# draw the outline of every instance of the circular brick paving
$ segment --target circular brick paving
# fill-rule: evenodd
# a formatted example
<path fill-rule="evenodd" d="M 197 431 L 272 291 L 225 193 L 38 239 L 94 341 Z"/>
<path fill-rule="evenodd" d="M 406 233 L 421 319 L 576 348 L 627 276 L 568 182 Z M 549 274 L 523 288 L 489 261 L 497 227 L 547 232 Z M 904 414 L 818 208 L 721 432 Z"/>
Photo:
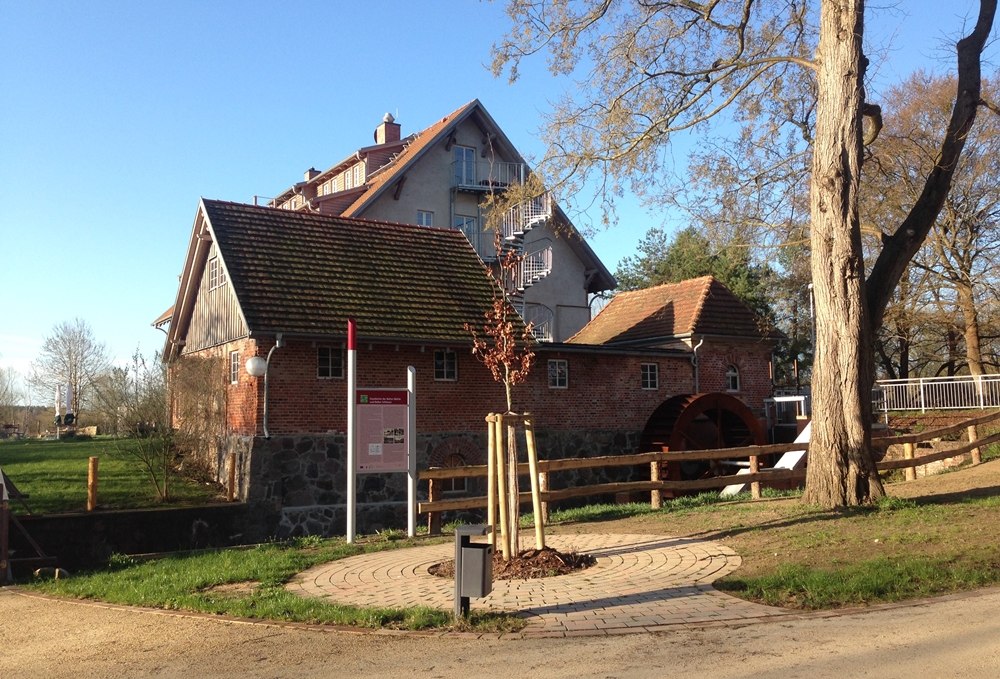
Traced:
<path fill-rule="evenodd" d="M 677 625 L 746 620 L 787 614 L 784 610 L 738 600 L 715 590 L 710 583 L 740 566 L 740 557 L 727 547 L 711 542 L 665 536 L 580 534 L 547 536 L 547 545 L 562 551 L 577 551 L 595 556 L 597 564 L 585 570 L 563 576 L 526 580 L 494 581 L 491 595 L 471 601 L 472 608 L 516 612 L 528 622 L 521 636 L 557 636 L 652 631 Z M 395 607 L 428 606 L 452 611 L 454 581 L 429 574 L 428 567 L 454 556 L 453 543 L 392 550 L 356 556 L 317 566 L 300 574 L 289 583 L 290 589 L 304 596 L 322 597 L 340 603 L 362 606 Z"/>

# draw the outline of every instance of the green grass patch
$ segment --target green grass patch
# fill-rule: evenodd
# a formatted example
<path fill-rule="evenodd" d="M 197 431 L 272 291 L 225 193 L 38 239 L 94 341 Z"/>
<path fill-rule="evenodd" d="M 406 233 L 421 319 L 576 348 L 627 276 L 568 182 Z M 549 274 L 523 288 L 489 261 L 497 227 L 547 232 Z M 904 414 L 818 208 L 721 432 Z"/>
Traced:
<path fill-rule="evenodd" d="M 781 565 L 774 573 L 752 578 L 742 578 L 733 574 L 714 583 L 715 587 L 747 599 L 770 605 L 806 609 L 824 609 L 863 605 L 875 602 L 891 602 L 986 586 L 1000 581 L 1000 571 L 992 563 L 964 562 L 941 558 L 901 557 L 868 560 L 828 569 L 796 564 Z"/>
<path fill-rule="evenodd" d="M 57 513 L 82 511 L 86 509 L 88 465 L 88 457 L 99 457 L 98 486 L 98 509 L 125 509 L 161 506 L 149 478 L 136 462 L 115 450 L 134 445 L 134 441 L 127 439 L 94 438 L 88 439 L 8 441 L 0 443 L 0 466 L 21 492 L 29 495 L 28 503 L 33 513 Z M 219 499 L 217 486 L 176 476 L 171 477 L 170 495 L 172 504 L 199 504 Z M 23 506 L 16 502 L 11 506 L 16 513 L 24 512 Z"/>
<path fill-rule="evenodd" d="M 421 629 L 454 627 L 451 612 L 426 607 L 406 608 L 362 608 L 331 603 L 321 599 L 302 597 L 285 589 L 285 585 L 295 574 L 315 565 L 362 553 L 413 545 L 413 540 L 386 540 L 349 544 L 341 539 L 306 538 L 286 543 L 266 544 L 247 549 L 230 549 L 160 558 L 155 560 L 138 562 L 126 556 L 116 555 L 105 570 L 75 575 L 71 578 L 28 584 L 29 588 L 52 595 L 105 601 L 120 604 L 228 615 L 250 618 L 322 624 L 341 624 L 368 628 Z M 475 612 L 456 628 L 483 631 L 513 631 L 523 627 L 523 621 L 511 615 Z"/>

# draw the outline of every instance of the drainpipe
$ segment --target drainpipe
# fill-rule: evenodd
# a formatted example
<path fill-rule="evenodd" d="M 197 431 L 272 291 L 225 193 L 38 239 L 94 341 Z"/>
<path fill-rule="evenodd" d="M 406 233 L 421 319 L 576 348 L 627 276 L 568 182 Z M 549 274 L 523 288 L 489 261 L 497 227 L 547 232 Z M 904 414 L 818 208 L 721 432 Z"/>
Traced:
<path fill-rule="evenodd" d="M 269 385 L 268 378 L 270 361 L 276 349 L 285 347 L 285 343 L 282 334 L 278 333 L 276 336 L 276 341 L 269 351 L 265 360 L 255 356 L 248 360 L 246 366 L 247 372 L 254 377 L 264 376 L 263 413 L 263 429 L 265 440 L 270 438 L 268 427 L 268 393 Z"/>
<path fill-rule="evenodd" d="M 694 393 L 700 393 L 700 379 L 699 362 L 698 351 L 704 342 L 704 338 L 701 338 L 693 348 L 693 353 L 691 358 L 691 362 L 693 367 L 694 387 Z"/>

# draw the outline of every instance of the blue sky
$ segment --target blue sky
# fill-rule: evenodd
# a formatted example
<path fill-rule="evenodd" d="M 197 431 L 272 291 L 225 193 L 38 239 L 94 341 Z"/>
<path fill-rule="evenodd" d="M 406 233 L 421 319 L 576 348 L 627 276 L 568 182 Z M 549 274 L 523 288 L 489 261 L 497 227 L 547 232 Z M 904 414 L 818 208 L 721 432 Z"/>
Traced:
<path fill-rule="evenodd" d="M 542 57 L 525 63 L 517 85 L 492 77 L 486 68 L 490 46 L 507 27 L 502 4 L 457 0 L 280 3 L 171 0 L 97 2 L 0 0 L 0 253 L 0 365 L 25 372 L 56 323 L 85 318 L 113 357 L 122 362 L 138 347 L 147 356 L 162 346 L 163 335 L 149 324 L 172 303 L 199 197 L 251 202 L 254 195 L 273 196 L 297 180 L 310 165 L 323 169 L 367 142 L 385 111 L 394 113 L 405 134 L 419 130 L 472 99 L 478 97 L 526 157 L 542 155 L 538 135 L 548 103 L 573 84 L 549 75 Z M 876 13 L 868 34 L 874 44 L 890 47 L 888 61 L 877 68 L 879 81 L 890 85 L 919 66 L 943 69 L 954 61 L 941 42 L 957 36 L 976 2 L 913 0 Z M 672 221 L 670 215 L 645 213 L 634 200 L 625 200 L 616 229 L 593 234 L 590 243 L 612 272 L 649 227 Z"/>

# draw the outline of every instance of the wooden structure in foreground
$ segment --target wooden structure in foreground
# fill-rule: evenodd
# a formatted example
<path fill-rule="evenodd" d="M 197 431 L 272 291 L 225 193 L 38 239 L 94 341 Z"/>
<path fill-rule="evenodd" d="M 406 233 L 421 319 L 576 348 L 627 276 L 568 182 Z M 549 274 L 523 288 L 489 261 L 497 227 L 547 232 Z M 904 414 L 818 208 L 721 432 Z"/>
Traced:
<path fill-rule="evenodd" d="M 536 470 L 527 463 L 518 463 L 517 475 L 532 477 L 532 487 L 539 487 L 538 493 L 519 493 L 519 503 L 538 502 L 541 508 L 539 525 L 547 519 L 547 503 L 573 498 L 598 496 L 629 492 L 650 492 L 651 505 L 658 506 L 663 491 L 685 492 L 720 489 L 732 484 L 750 484 L 752 497 L 760 498 L 760 483 L 786 482 L 801 483 L 805 481 L 806 470 L 772 470 L 759 467 L 759 457 L 809 448 L 807 443 L 788 443 L 760 446 L 678 452 L 664 450 L 623 455 L 547 460 L 538 460 Z M 904 469 L 906 481 L 916 478 L 916 467 L 959 455 L 970 454 L 973 465 L 981 462 L 980 448 L 1000 441 L 1000 431 L 980 440 L 977 427 L 1000 421 L 1000 409 L 950 426 L 918 433 L 891 437 L 880 437 L 873 440 L 873 447 L 884 450 L 893 445 L 903 445 L 904 459 L 884 460 L 876 465 L 880 471 Z M 418 503 L 418 512 L 428 514 L 430 533 L 440 532 L 440 512 L 487 508 L 489 512 L 491 493 L 486 497 L 459 498 L 443 500 L 435 490 L 435 480 L 444 479 L 493 477 L 488 465 L 471 465 L 462 467 L 431 468 L 419 472 L 418 479 L 429 481 L 428 501 Z M 650 480 L 596 484 L 550 490 L 550 475 L 559 471 L 643 465 L 650 469 Z M 657 471 L 662 461 L 710 461 L 715 460 L 749 460 L 751 474 L 729 475 L 693 480 L 659 480 Z M 958 447 L 916 456 L 918 444 L 958 433 L 965 432 L 967 442 Z"/>

